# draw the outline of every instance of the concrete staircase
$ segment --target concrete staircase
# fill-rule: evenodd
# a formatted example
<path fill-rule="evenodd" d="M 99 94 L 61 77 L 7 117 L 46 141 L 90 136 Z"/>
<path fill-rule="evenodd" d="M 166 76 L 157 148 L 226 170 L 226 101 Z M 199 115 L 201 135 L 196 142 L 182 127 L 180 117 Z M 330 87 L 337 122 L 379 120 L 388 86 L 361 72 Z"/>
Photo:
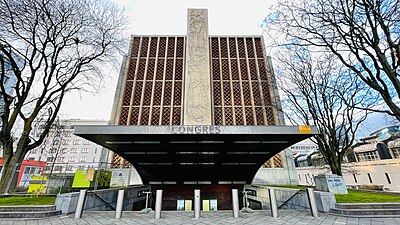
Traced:
<path fill-rule="evenodd" d="M 54 205 L 20 205 L 18 206 L 0 206 L 0 218 L 40 218 L 54 216 L 59 215 L 61 214 L 61 210 L 56 210 L 56 206 Z"/>
<path fill-rule="evenodd" d="M 331 213 L 344 216 L 359 217 L 400 217 L 400 203 L 342 203 L 334 205 L 336 207 L 331 209 Z"/>

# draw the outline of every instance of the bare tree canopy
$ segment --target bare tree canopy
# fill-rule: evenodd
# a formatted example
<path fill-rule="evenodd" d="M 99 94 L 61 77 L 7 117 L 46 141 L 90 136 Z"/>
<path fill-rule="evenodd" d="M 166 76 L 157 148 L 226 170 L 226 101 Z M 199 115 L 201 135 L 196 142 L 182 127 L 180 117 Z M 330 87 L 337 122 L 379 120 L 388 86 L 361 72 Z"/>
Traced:
<path fill-rule="evenodd" d="M 0 192 L 5 192 L 6 187 L 10 185 L 10 175 L 28 151 L 40 145 L 46 136 L 52 123 L 56 118 L 66 93 L 72 90 L 84 90 L 93 86 L 102 79 L 101 69 L 111 61 L 116 59 L 116 55 L 126 41 L 123 35 L 123 31 L 127 20 L 122 11 L 116 5 L 105 0 L 0 0 L 0 65 L 9 64 L 16 79 L 15 90 L 11 95 L 3 94 L 1 98 L 5 103 L 4 111 L 1 116 L 2 124 L 0 134 L 0 142 L 3 148 L 3 162 L 2 179 L 0 183 Z M 41 135 L 37 137 L 30 137 L 33 123 L 39 119 L 46 124 Z M 23 132 L 19 137 L 15 137 L 19 142 L 14 150 L 12 132 L 18 120 L 23 122 Z M 3 65 L 0 80 L 1 93 L 6 93 L 4 82 L 6 77 Z M 23 60 L 24 67 L 20 65 Z"/>
<path fill-rule="evenodd" d="M 279 38 L 273 40 L 284 40 L 278 44 L 283 44 L 320 47 L 320 51 L 330 51 L 340 60 L 342 64 L 349 68 L 364 82 L 377 92 L 386 104 L 388 108 L 377 110 L 369 108 L 375 111 L 382 111 L 400 120 L 400 108 L 399 104 L 400 92 L 400 82 L 399 78 L 400 68 L 400 0 L 302 0 L 298 1 L 284 0 L 279 0 L 276 9 L 265 19 L 264 26 L 268 34 L 284 34 Z"/>
<path fill-rule="evenodd" d="M 354 108 L 366 99 L 370 95 L 369 88 L 361 81 L 357 77 L 352 75 L 350 70 L 340 64 L 335 58 L 334 54 L 311 54 L 306 48 L 300 47 L 296 47 L 282 50 L 278 57 L 277 74 L 279 87 L 284 93 L 282 100 L 286 116 L 293 124 L 304 124 L 317 126 L 320 133 L 315 139 L 320 152 L 326 163 L 330 166 L 332 173 L 342 175 L 341 165 L 346 151 L 353 145 L 355 138 L 355 134 L 360 124 L 366 119 L 367 115 L 366 111 L 358 110 Z"/>

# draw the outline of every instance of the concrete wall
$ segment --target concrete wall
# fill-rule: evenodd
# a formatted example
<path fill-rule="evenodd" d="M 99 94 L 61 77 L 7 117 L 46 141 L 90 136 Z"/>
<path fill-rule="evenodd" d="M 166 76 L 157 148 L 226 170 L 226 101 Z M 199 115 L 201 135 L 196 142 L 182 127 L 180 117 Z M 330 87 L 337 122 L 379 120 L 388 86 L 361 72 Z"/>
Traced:
<path fill-rule="evenodd" d="M 252 184 L 257 185 L 298 185 L 297 175 L 292 152 L 289 148 L 287 148 L 279 153 L 282 157 L 283 161 L 282 162 L 283 168 L 274 167 L 274 163 L 272 161 L 271 164 L 272 168 L 261 167 L 258 171 L 253 179 Z"/>
<path fill-rule="evenodd" d="M 113 187 L 121 187 L 131 185 L 142 185 L 143 183 L 140 176 L 137 171 L 133 168 L 111 168 L 112 174 L 110 186 Z"/>
<path fill-rule="evenodd" d="M 252 184 L 257 185 L 297 185 L 298 183 L 297 174 L 295 169 L 289 168 L 260 168 L 253 179 Z"/>
<path fill-rule="evenodd" d="M 343 165 L 343 175 L 345 182 L 347 186 L 368 185 L 379 185 L 383 186 L 387 190 L 400 192 L 400 180 L 396 178 L 400 177 L 400 159 L 386 159 L 384 160 L 372 161 L 352 163 L 348 163 Z M 314 185 L 314 181 L 313 177 L 319 174 L 329 174 L 330 170 L 326 168 L 314 167 L 296 167 L 297 173 L 297 177 L 300 185 Z M 370 175 L 372 180 L 372 184 L 368 177 L 368 172 Z M 385 172 L 389 176 L 390 182 L 387 178 Z"/>
<path fill-rule="evenodd" d="M 118 194 L 118 190 L 125 189 L 124 198 L 124 203 L 123 210 L 128 211 L 132 210 L 134 203 L 145 201 L 146 197 L 145 195 L 140 195 L 141 192 L 151 190 L 151 187 L 148 185 L 143 185 L 139 186 L 132 186 L 125 188 L 108 189 L 102 190 L 88 191 L 85 203 L 84 210 L 91 211 L 103 211 L 114 210 L 103 201 L 105 201 L 115 208 L 116 203 Z M 78 200 L 79 192 L 72 192 L 74 193 L 58 194 L 55 203 L 57 209 L 62 211 L 63 214 L 69 214 L 75 212 Z M 103 200 L 99 199 L 100 196 Z M 99 197 L 95 196 L 98 195 Z"/>
<path fill-rule="evenodd" d="M 277 197 L 278 208 L 282 209 L 305 210 L 310 209 L 309 202 L 306 190 L 303 190 L 290 188 L 270 187 L 275 189 L 276 199 Z M 267 190 L 268 186 L 250 185 L 246 185 L 245 188 L 247 190 L 253 190 L 256 192 L 256 196 L 249 195 L 248 198 L 250 202 L 257 202 L 255 203 L 250 203 L 250 207 L 260 205 L 263 207 L 260 209 L 270 209 L 270 203 L 268 194 Z M 318 210 L 322 212 L 329 212 L 332 207 L 334 207 L 336 200 L 333 194 L 328 192 L 315 191 L 315 195 L 317 203 Z"/>

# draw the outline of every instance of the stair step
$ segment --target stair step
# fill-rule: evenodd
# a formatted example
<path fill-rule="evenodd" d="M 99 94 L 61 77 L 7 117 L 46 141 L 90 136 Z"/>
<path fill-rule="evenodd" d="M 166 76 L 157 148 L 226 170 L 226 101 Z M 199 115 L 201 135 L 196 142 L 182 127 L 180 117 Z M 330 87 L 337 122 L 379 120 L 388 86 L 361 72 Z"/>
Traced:
<path fill-rule="evenodd" d="M 20 205 L 16 206 L 0 206 L 0 212 L 34 212 L 51 211 L 56 210 L 56 206 L 54 205 Z"/>
<path fill-rule="evenodd" d="M 400 209 L 400 203 L 337 203 L 336 206 L 336 208 L 341 209 Z"/>
<path fill-rule="evenodd" d="M 343 209 L 333 208 L 332 207 L 331 212 L 335 214 L 346 215 L 358 215 L 362 216 L 362 215 L 366 216 L 373 215 L 400 215 L 400 209 Z"/>
<path fill-rule="evenodd" d="M 0 218 L 40 218 L 47 217 L 56 216 L 61 214 L 61 210 L 54 210 L 50 211 L 45 211 L 37 212 L 39 211 L 33 212 L 0 212 Z"/>

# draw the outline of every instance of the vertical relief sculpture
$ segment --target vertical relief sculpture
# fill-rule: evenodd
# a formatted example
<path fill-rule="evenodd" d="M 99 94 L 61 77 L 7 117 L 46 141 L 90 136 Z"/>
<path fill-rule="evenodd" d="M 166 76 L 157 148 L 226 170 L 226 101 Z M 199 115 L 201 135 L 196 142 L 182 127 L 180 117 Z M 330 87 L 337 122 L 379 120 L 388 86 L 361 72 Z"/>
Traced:
<path fill-rule="evenodd" d="M 208 27 L 207 9 L 188 9 L 188 21 L 186 63 L 185 86 L 184 125 L 211 125 L 211 79 L 209 65 Z"/>

